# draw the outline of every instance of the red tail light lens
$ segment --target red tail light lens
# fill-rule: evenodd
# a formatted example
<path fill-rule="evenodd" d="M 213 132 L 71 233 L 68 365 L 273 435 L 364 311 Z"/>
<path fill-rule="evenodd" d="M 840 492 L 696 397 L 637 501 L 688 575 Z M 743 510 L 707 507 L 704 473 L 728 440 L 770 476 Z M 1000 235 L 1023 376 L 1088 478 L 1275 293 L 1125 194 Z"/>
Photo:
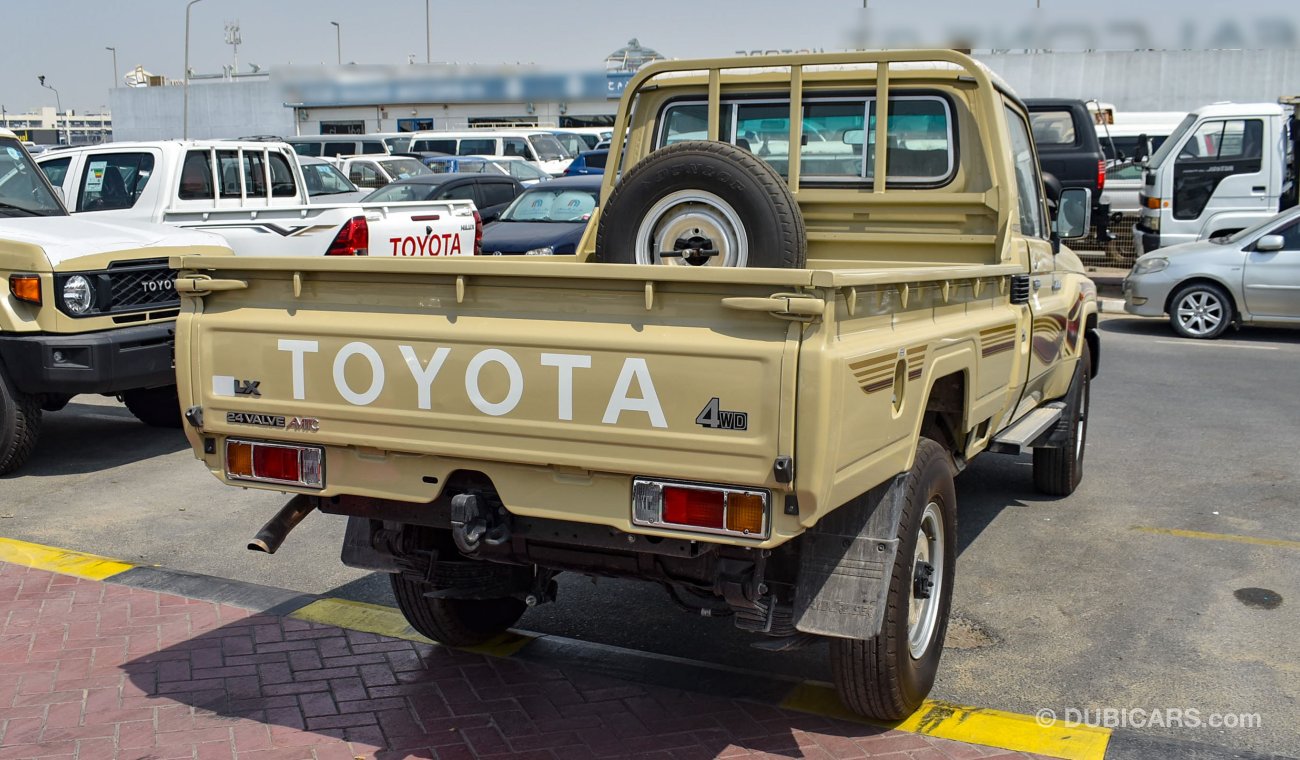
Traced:
<path fill-rule="evenodd" d="M 474 255 L 482 255 L 483 227 L 483 222 L 481 216 L 477 209 L 473 211 L 473 216 L 475 223 Z"/>
<path fill-rule="evenodd" d="M 725 528 L 724 521 L 725 493 L 721 491 L 688 489 L 666 485 L 663 489 L 663 506 L 662 519 L 666 522 L 715 529 Z"/>
<path fill-rule="evenodd" d="M 345 222 L 326 251 L 327 256 L 368 256 L 368 244 L 369 234 L 367 221 L 364 216 L 356 216 Z"/>
<path fill-rule="evenodd" d="M 1100 193 L 1104 188 L 1106 180 L 1106 164 L 1104 160 L 1098 162 L 1098 192 Z"/>
<path fill-rule="evenodd" d="M 253 449 L 253 469 L 255 474 L 268 479 L 287 481 L 300 481 L 301 471 L 298 451 L 294 449 L 275 447 L 258 446 Z"/>

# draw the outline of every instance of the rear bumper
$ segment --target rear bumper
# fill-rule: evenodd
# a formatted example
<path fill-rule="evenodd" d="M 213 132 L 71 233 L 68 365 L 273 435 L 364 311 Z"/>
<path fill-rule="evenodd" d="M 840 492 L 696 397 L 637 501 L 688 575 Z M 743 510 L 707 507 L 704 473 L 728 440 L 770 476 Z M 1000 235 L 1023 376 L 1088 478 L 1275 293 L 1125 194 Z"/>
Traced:
<path fill-rule="evenodd" d="M 95 393 L 112 394 L 134 389 L 171 385 L 175 383 L 173 360 L 175 324 L 168 322 L 82 334 L 43 334 L 0 337 L 0 360 L 19 390 L 25 393 L 51 393 L 64 394 Z"/>

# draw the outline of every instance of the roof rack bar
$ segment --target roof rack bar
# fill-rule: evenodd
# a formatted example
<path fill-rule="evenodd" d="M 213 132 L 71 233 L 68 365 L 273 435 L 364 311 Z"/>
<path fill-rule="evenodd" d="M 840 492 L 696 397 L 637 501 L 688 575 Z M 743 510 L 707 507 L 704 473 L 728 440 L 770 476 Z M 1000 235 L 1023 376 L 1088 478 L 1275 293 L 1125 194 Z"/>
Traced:
<path fill-rule="evenodd" d="M 801 166 L 803 99 L 802 87 L 803 69 L 802 65 L 791 65 L 790 70 L 790 104 L 788 150 L 788 185 L 792 194 L 797 194 L 799 190 Z"/>
<path fill-rule="evenodd" d="M 877 78 L 876 97 L 874 103 L 876 121 L 875 126 L 875 163 L 873 171 L 873 193 L 880 194 L 886 192 L 889 102 L 889 66 L 887 61 L 882 61 L 877 64 Z"/>

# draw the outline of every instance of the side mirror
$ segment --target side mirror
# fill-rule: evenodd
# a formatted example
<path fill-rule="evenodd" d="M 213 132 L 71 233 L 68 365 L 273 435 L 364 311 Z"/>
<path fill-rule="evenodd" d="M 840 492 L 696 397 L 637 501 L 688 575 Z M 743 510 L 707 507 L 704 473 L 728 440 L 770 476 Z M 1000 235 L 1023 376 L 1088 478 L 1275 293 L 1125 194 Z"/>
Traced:
<path fill-rule="evenodd" d="M 1150 140 L 1148 135 L 1144 133 L 1139 135 L 1135 149 L 1135 153 L 1133 159 L 1134 163 L 1143 163 L 1149 158 L 1150 152 Z"/>
<path fill-rule="evenodd" d="M 1092 194 L 1089 188 L 1069 188 L 1062 191 L 1058 204 L 1058 212 L 1056 220 L 1056 231 L 1059 238 L 1067 240 L 1085 237 L 1088 233 L 1091 226 Z"/>
<path fill-rule="evenodd" d="M 1258 252 L 1270 252 L 1279 251 L 1283 249 L 1285 241 L 1282 235 L 1270 234 L 1259 238 L 1253 249 Z"/>

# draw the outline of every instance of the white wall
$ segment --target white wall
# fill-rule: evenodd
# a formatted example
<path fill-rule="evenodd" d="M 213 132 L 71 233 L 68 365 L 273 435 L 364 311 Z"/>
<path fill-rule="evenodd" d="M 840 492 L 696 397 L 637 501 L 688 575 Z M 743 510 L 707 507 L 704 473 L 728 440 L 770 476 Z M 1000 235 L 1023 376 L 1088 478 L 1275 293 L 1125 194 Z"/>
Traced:
<path fill-rule="evenodd" d="M 189 90 L 189 138 L 227 138 L 266 134 L 285 136 L 293 134 L 292 110 L 282 105 L 277 87 L 268 80 L 213 83 L 191 83 Z M 115 139 L 119 141 L 173 139 L 182 138 L 183 86 L 117 88 L 110 91 Z"/>

